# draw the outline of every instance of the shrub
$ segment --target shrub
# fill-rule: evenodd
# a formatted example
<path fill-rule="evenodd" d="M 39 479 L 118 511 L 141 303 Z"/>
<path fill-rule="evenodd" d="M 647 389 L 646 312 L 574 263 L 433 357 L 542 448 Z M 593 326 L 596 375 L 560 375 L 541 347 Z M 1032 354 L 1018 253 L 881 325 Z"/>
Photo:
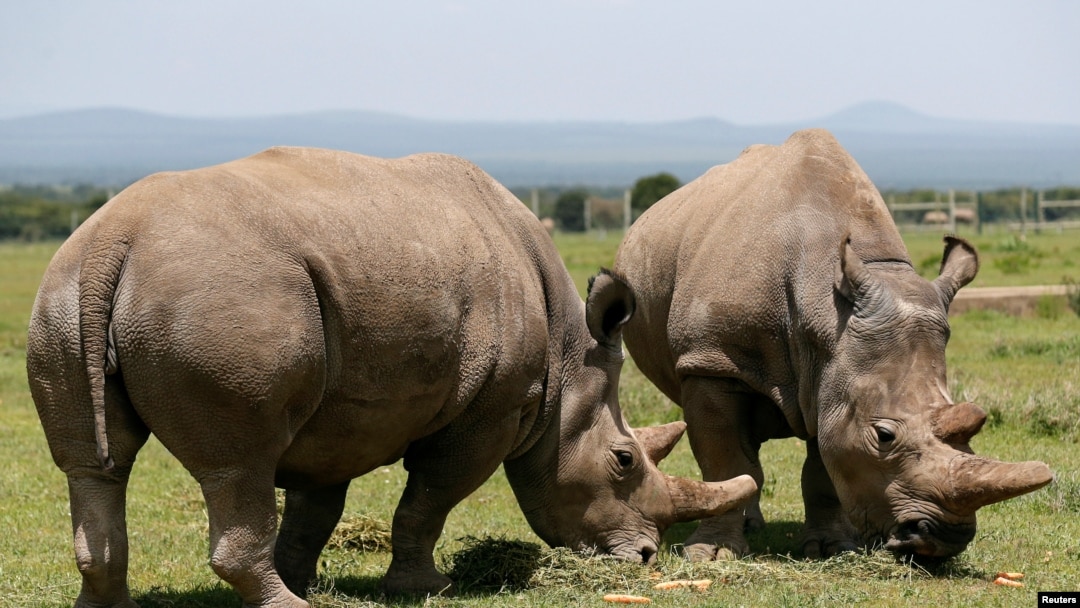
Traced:
<path fill-rule="evenodd" d="M 1066 286 L 1066 301 L 1070 309 L 1080 317 L 1080 282 L 1068 276 L 1063 278 L 1063 282 Z"/>

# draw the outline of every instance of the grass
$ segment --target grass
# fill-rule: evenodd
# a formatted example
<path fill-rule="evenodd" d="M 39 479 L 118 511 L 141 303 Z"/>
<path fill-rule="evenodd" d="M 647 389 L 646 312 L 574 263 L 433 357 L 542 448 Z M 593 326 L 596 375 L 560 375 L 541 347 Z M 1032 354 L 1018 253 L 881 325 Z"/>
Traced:
<path fill-rule="evenodd" d="M 1044 490 L 980 510 L 980 530 L 966 553 L 932 570 L 898 561 L 887 553 L 849 554 L 827 560 L 805 561 L 796 543 L 803 514 L 798 480 L 804 448 L 796 440 L 768 441 L 763 447 L 765 529 L 749 535 L 753 557 L 729 563 L 690 564 L 672 553 L 693 529 L 692 523 L 670 529 L 655 568 L 582 556 L 544 546 L 530 531 L 501 470 L 450 514 L 435 560 L 456 579 L 463 592 L 459 598 L 431 598 L 403 604 L 431 606 L 602 606 L 603 592 L 642 594 L 665 606 L 860 606 L 1034 606 L 1036 590 L 1078 590 L 1080 577 L 1080 316 L 1066 313 L 1021 319 L 981 311 L 955 317 L 948 355 L 950 388 L 955 398 L 978 401 L 989 413 L 989 423 L 972 444 L 978 453 L 1009 460 L 1041 459 L 1049 463 L 1058 477 Z M 74 563 L 65 478 L 52 464 L 25 380 L 25 330 L 36 285 L 57 243 L 33 245 L 0 244 L 0 456 L 5 464 L 0 493 L 0 605 L 52 608 L 71 605 L 80 588 Z M 208 568 L 206 512 L 197 484 L 153 438 L 141 453 L 129 488 L 128 516 L 131 551 L 130 585 L 142 608 L 237 607 L 240 599 Z M 352 483 L 343 522 L 320 560 L 320 582 L 310 598 L 316 607 L 351 608 L 387 605 L 375 588 L 389 561 L 385 535 L 406 475 L 397 464 L 376 470 Z M 1058 283 L 1080 256 L 1080 239 L 1031 234 L 1023 246 L 1004 245 L 1006 236 L 974 237 L 984 259 L 976 285 Z M 634 426 L 678 420 L 682 413 L 645 380 L 630 361 L 619 392 L 627 416 Z M 580 289 L 600 265 L 610 265 L 621 234 L 557 236 L 556 240 Z M 942 250 L 940 236 L 915 235 L 908 240 L 913 259 L 934 274 Z M 700 475 L 685 440 L 662 465 L 671 474 Z M 1013 255 L 1017 246 L 1041 252 L 1019 275 L 995 266 L 996 255 Z M 707 592 L 653 590 L 657 580 L 713 579 Z M 1024 589 L 999 588 L 989 582 L 998 569 L 1025 572 Z"/>
<path fill-rule="evenodd" d="M 983 235 L 961 232 L 960 236 L 970 241 L 978 250 L 980 257 L 980 272 L 971 285 L 975 287 L 1062 284 L 1067 277 L 1080 276 L 1080 240 L 1074 232 L 1030 234 L 1025 237 L 1011 233 L 996 233 L 988 231 Z M 923 276 L 931 278 L 937 275 L 943 250 L 942 233 L 904 234 L 912 261 Z"/>

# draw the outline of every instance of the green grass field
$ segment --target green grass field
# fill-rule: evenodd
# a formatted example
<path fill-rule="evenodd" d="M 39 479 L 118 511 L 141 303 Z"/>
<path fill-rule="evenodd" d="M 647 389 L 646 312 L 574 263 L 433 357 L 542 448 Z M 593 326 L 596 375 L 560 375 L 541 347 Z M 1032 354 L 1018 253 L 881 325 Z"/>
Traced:
<path fill-rule="evenodd" d="M 1053 484 L 1033 494 L 981 509 L 979 534 L 964 554 L 931 571 L 897 561 L 886 553 L 850 554 L 827 560 L 803 561 L 796 545 L 803 510 L 798 486 L 803 447 L 797 440 L 770 441 L 763 447 L 765 529 L 750 536 L 753 557 L 731 563 L 689 564 L 669 551 L 690 533 L 694 524 L 676 526 L 666 537 L 666 546 L 655 568 L 601 559 L 586 559 L 546 548 L 530 531 L 501 471 L 450 514 L 436 557 L 446 571 L 456 572 L 465 593 L 456 599 L 434 598 L 412 602 L 429 606 L 603 606 L 602 593 L 617 592 L 649 596 L 660 606 L 1035 606 L 1037 590 L 1080 590 L 1080 317 L 1067 310 L 1049 309 L 1041 317 L 1019 319 L 981 311 L 955 317 L 948 354 L 950 387 L 955 398 L 978 401 L 990 414 L 987 427 L 972 443 L 978 453 L 1007 460 L 1039 459 L 1049 463 L 1058 476 Z M 32 245 L 0 244 L 0 456 L 5 464 L 0 493 L 0 606 L 70 606 L 79 591 L 79 576 L 74 564 L 65 478 L 53 465 L 30 398 L 25 377 L 25 331 L 38 281 L 57 243 Z M 197 484 L 153 438 L 141 453 L 129 488 L 130 582 L 134 597 L 144 607 L 235 607 L 241 602 L 208 568 L 206 513 Z M 389 562 L 382 529 L 389 520 L 405 480 L 400 465 L 378 470 L 353 482 L 337 547 L 328 548 L 321 559 L 321 585 L 310 598 L 315 606 L 352 607 L 383 605 L 374 588 Z M 1059 283 L 1063 275 L 1079 276 L 1080 239 L 1073 235 L 1031 235 L 1024 241 L 1000 235 L 973 238 L 983 255 L 982 272 L 974 286 Z M 681 413 L 628 363 L 620 395 L 627 417 L 635 426 L 677 420 Z M 600 265 L 611 265 L 621 235 L 557 235 L 556 241 L 580 289 Z M 942 248 L 940 235 L 917 235 L 908 241 L 914 263 L 929 276 L 935 272 Z M 661 466 L 669 473 L 697 476 L 696 467 L 685 440 Z M 707 592 L 652 590 L 656 579 L 713 579 Z M 998 587 L 989 582 L 997 570 L 1025 572 L 1024 589 Z M 359 537 L 383 538 L 371 551 L 348 548 L 349 531 L 359 529 Z"/>

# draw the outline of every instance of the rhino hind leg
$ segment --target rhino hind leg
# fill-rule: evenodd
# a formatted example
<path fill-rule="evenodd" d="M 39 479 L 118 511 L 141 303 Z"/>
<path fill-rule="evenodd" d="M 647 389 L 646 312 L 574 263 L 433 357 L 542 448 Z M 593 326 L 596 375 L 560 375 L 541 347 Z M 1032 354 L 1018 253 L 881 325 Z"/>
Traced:
<path fill-rule="evenodd" d="M 807 453 L 802 472 L 802 489 L 806 519 L 801 539 L 801 545 L 804 556 L 811 558 L 829 557 L 847 551 L 855 551 L 858 547 L 858 539 L 856 531 L 843 511 L 834 486 L 821 459 L 816 439 L 812 438 L 806 442 Z"/>
<path fill-rule="evenodd" d="M 284 583 L 297 596 L 306 597 L 308 587 L 316 580 L 318 558 L 338 523 L 344 509 L 349 482 L 333 486 L 306 490 L 290 489 L 285 492 L 285 505 L 274 551 L 275 566 Z"/>
<path fill-rule="evenodd" d="M 77 400 L 69 402 L 62 391 L 41 392 L 37 400 L 45 433 L 49 437 L 58 466 L 67 476 L 76 563 L 82 577 L 81 591 L 75 603 L 76 607 L 136 608 L 137 604 L 131 599 L 127 581 L 128 565 L 128 538 L 126 524 L 126 494 L 131 471 L 138 453 L 149 437 L 149 431 L 133 411 L 120 384 L 110 379 L 106 384 L 106 413 L 113 468 L 104 469 L 92 441 L 60 442 L 60 438 L 71 435 L 93 437 L 91 418 L 71 413 L 89 411 L 89 404 L 83 404 Z"/>
<path fill-rule="evenodd" d="M 68 473 L 68 479 L 76 561 L 82 576 L 82 588 L 75 604 L 76 608 L 88 607 L 137 608 L 137 604 L 130 598 L 127 582 L 128 554 L 125 508 L 127 475 L 107 475 L 101 472 L 74 471 Z"/>
<path fill-rule="evenodd" d="M 262 471 L 242 468 L 226 471 L 217 471 L 199 476 L 207 508 L 210 532 L 210 557 L 211 565 L 216 574 L 232 586 L 242 598 L 244 607 L 310 608 L 309 604 L 288 589 L 274 568 L 274 551 L 277 523 L 273 470 Z"/>
<path fill-rule="evenodd" d="M 760 396 L 746 391 L 738 382 L 720 378 L 692 376 L 682 382 L 681 400 L 692 450 L 706 481 L 721 481 L 745 474 L 751 475 L 760 488 L 765 478 L 758 455 L 760 442 L 753 426 L 756 408 L 760 407 Z M 764 522 L 759 503 L 759 491 L 745 507 L 703 521 L 684 543 L 685 556 L 694 561 L 735 559 L 746 555 L 751 551 L 744 532 L 764 527 Z"/>

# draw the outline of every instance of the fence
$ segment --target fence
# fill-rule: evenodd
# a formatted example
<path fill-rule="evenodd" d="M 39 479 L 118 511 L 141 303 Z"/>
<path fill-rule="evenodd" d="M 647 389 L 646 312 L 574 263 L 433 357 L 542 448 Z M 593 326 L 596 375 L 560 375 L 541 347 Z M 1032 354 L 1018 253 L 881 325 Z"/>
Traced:
<path fill-rule="evenodd" d="M 938 230 L 946 226 L 950 232 L 956 232 L 959 223 L 970 224 L 981 230 L 978 208 L 978 195 L 975 191 L 970 192 L 970 200 L 962 202 L 957 202 L 956 191 L 948 189 L 946 200 L 940 200 L 940 193 L 935 192 L 935 201 L 896 203 L 894 195 L 890 195 L 887 205 L 894 220 L 901 229 L 910 230 Z M 899 221 L 898 214 L 909 211 L 925 211 L 919 221 L 903 223 Z"/>
<path fill-rule="evenodd" d="M 1036 228 L 1037 231 L 1049 228 L 1053 228 L 1059 231 L 1066 229 L 1080 228 L 1080 221 L 1076 220 L 1066 220 L 1060 219 L 1048 222 L 1045 216 L 1046 209 L 1067 209 L 1080 208 L 1080 200 L 1046 200 L 1044 191 L 1039 191 L 1036 196 L 1037 221 Z"/>
<path fill-rule="evenodd" d="M 949 189 L 943 201 L 940 192 L 934 192 L 935 201 L 896 202 L 894 193 L 887 196 L 887 205 L 898 227 L 905 231 L 926 231 L 946 229 L 954 233 L 961 224 L 971 225 L 980 234 L 984 229 L 980 210 L 980 192 L 967 191 L 963 201 L 958 200 L 956 191 Z M 1080 200 L 1047 199 L 1043 190 L 1035 192 L 1033 205 L 1029 203 L 1029 190 L 1021 188 L 1012 208 L 1017 212 L 1013 219 L 998 219 L 993 222 L 994 227 L 1024 234 L 1031 230 L 1037 233 L 1048 230 L 1060 232 L 1080 228 L 1080 217 L 1067 218 L 1065 213 L 1053 213 L 1057 217 L 1047 220 L 1047 209 L 1060 210 L 1080 209 Z M 912 220 L 911 212 L 926 212 Z"/>

